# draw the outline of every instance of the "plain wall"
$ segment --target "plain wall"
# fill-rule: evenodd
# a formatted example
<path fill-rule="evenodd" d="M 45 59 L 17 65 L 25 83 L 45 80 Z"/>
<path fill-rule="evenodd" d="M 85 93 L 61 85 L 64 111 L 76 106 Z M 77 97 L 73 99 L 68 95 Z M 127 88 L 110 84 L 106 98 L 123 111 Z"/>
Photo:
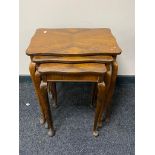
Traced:
<path fill-rule="evenodd" d="M 117 41 L 123 52 L 119 57 L 118 55 L 117 61 L 119 65 L 119 75 L 135 75 L 135 66 L 134 29 L 134 0 L 20 0 L 20 29 L 19 33 L 20 37 L 19 54 L 20 61 L 19 72 L 20 75 L 29 75 L 29 65 L 30 59 L 25 53 L 26 48 L 29 44 L 31 38 L 37 28 L 58 28 L 79 27 L 88 28 L 107 27 L 111 29 L 113 34 L 117 39 Z"/>

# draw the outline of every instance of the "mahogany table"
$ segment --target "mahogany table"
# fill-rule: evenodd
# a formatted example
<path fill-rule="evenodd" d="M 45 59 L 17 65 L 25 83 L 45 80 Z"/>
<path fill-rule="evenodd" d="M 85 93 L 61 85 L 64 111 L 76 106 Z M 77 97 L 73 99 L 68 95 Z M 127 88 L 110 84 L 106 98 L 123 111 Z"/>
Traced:
<path fill-rule="evenodd" d="M 102 77 L 105 72 L 104 80 L 106 84 L 106 90 L 103 94 L 103 97 L 105 93 L 105 101 L 100 108 L 100 111 L 97 112 L 97 117 L 94 123 L 98 122 L 98 127 L 102 127 L 102 115 L 105 110 L 106 114 L 106 121 L 109 121 L 110 113 L 110 104 L 114 90 L 115 83 L 117 75 L 118 66 L 116 60 L 117 55 L 121 54 L 121 50 L 118 45 L 115 38 L 112 34 L 110 29 L 106 28 L 91 29 L 81 28 L 83 29 L 75 28 L 71 28 L 67 29 L 38 29 L 32 38 L 29 46 L 25 53 L 31 57 L 31 62 L 29 67 L 32 80 L 34 84 L 35 90 L 39 100 L 41 113 L 41 118 L 40 122 L 43 124 L 46 120 L 50 125 L 49 117 L 50 117 L 48 110 L 48 103 L 45 104 L 45 97 L 42 97 L 42 92 L 45 94 L 45 91 L 41 91 L 40 83 L 37 82 L 40 77 L 40 82 L 43 81 L 51 84 L 48 84 L 50 89 L 54 95 L 55 101 L 56 103 L 56 94 L 55 81 L 62 81 L 67 77 L 65 73 L 59 70 L 62 76 L 56 76 L 54 80 L 52 74 L 55 74 L 59 66 L 60 65 L 64 67 L 68 65 L 65 69 L 65 72 L 68 72 L 67 81 L 80 81 L 74 76 L 68 71 L 77 68 L 77 65 L 80 65 L 80 71 L 82 66 L 84 66 L 83 70 L 85 71 L 85 81 L 89 81 L 91 77 L 86 70 L 94 66 L 94 71 L 91 69 L 91 74 L 95 73 L 95 70 L 102 70 Z M 100 89 L 96 84 L 93 97 L 94 99 L 97 93 L 101 96 L 101 92 L 96 91 Z M 94 135 L 98 135 L 97 130 L 97 125 L 93 125 L 95 126 L 93 130 Z M 50 126 L 49 135 L 53 135 L 53 130 L 52 126 Z M 103 66 L 101 66 L 105 64 L 106 68 L 106 74 Z M 42 75 L 46 75 L 49 79 L 45 78 L 45 80 Z M 96 74 L 99 78 L 99 73 Z M 81 75 L 81 72 L 77 73 Z M 43 70 L 45 71 L 43 74 Z"/>

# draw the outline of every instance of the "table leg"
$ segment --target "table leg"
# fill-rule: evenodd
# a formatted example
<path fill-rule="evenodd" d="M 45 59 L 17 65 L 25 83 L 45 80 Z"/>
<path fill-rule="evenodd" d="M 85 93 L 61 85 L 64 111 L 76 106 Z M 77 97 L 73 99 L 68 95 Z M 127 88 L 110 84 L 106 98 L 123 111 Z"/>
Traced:
<path fill-rule="evenodd" d="M 42 102 L 40 96 L 40 84 L 36 82 L 38 81 L 35 80 L 36 65 L 36 64 L 32 62 L 31 62 L 29 66 L 29 69 L 31 77 L 34 87 L 36 94 L 37 97 L 39 101 L 40 113 L 40 124 L 44 124 L 46 120 L 45 119 L 44 110 L 43 109 Z"/>
<path fill-rule="evenodd" d="M 48 98 L 47 86 L 47 82 L 43 82 L 43 80 L 40 85 L 40 89 L 42 94 L 41 98 L 42 97 L 43 104 L 45 115 L 46 121 L 47 119 L 48 127 L 48 135 L 50 136 L 54 136 L 55 132 L 54 130 L 52 117 Z M 37 72 L 36 74 L 38 74 Z"/>
<path fill-rule="evenodd" d="M 101 108 L 104 103 L 105 97 L 105 89 L 106 91 L 105 83 L 103 82 L 100 83 L 99 82 L 97 88 L 98 86 L 97 100 L 97 102 L 95 114 L 94 125 L 93 130 L 93 134 L 94 136 L 98 136 L 99 134 L 97 130 L 97 125 L 99 117 L 100 111 Z"/>
<path fill-rule="evenodd" d="M 112 98 L 114 92 L 115 86 L 117 75 L 118 69 L 118 65 L 116 61 L 113 61 L 112 66 L 112 72 L 110 85 L 107 96 L 106 101 L 106 122 L 109 122 L 110 120 L 110 110 Z"/>
<path fill-rule="evenodd" d="M 49 90 L 52 95 L 53 102 L 52 103 L 52 107 L 57 108 L 58 107 L 57 102 L 57 95 L 56 86 L 56 82 L 50 82 L 48 86 L 49 88 Z"/>
<path fill-rule="evenodd" d="M 106 97 L 107 97 L 109 92 L 108 91 L 110 86 L 111 78 L 111 73 L 110 68 L 105 74 L 105 78 L 104 78 L 106 86 L 105 95 L 105 104 L 102 104 L 102 105 L 99 117 L 98 122 L 98 127 L 102 127 L 103 118 L 103 114 L 106 110 Z"/>

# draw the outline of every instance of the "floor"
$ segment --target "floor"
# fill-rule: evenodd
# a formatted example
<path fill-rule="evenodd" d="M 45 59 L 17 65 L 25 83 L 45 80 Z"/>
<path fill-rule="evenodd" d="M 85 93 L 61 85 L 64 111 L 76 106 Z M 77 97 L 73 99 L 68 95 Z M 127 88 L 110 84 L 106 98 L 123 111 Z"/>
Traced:
<path fill-rule="evenodd" d="M 91 96 L 91 83 L 57 83 L 58 99 L 59 108 L 53 109 L 53 113 L 54 125 L 56 129 L 56 135 L 53 137 L 48 137 L 47 133 L 47 129 L 39 124 L 39 111 L 38 104 L 31 81 L 20 81 L 20 95 L 19 93 L 20 100 L 20 104 L 19 108 L 20 114 L 20 136 L 19 134 L 20 142 L 20 155 L 134 155 L 135 153 L 135 91 L 135 87 L 134 83 L 117 84 L 113 98 L 111 120 L 109 124 L 104 123 L 102 128 L 99 133 L 99 137 L 93 137 L 92 132 L 94 113 L 94 109 L 90 108 Z"/>

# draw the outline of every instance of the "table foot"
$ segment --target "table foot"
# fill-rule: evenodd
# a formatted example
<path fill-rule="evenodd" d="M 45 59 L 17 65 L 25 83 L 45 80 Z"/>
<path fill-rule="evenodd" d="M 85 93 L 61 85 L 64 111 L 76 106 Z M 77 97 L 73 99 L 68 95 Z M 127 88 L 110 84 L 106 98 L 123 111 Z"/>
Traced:
<path fill-rule="evenodd" d="M 55 131 L 50 128 L 48 131 L 48 136 L 51 137 L 55 135 Z"/>
<path fill-rule="evenodd" d="M 93 131 L 93 136 L 97 137 L 98 135 L 99 137 L 99 132 L 97 131 Z"/>

